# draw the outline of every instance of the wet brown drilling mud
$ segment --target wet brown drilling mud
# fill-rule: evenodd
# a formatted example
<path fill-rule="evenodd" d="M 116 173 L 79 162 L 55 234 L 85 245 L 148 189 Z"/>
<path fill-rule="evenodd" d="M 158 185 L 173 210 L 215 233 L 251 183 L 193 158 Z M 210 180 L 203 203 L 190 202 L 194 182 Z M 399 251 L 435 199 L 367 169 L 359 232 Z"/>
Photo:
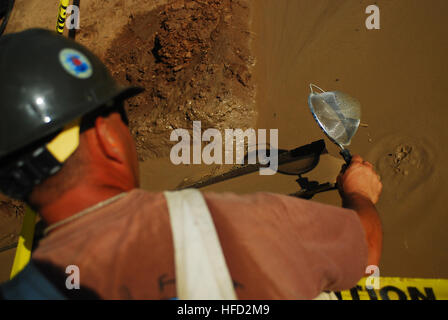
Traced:
<path fill-rule="evenodd" d="M 442 0 L 420 1 L 376 1 L 381 13 L 381 30 L 367 30 L 365 26 L 365 10 L 371 1 L 293 1 L 262 0 L 254 2 L 255 12 L 254 30 L 258 36 L 254 42 L 257 61 L 256 81 L 258 86 L 257 107 L 260 115 L 258 123 L 259 127 L 280 129 L 280 146 L 285 148 L 315 140 L 322 136 L 307 109 L 308 84 L 314 83 L 327 90 L 339 90 L 351 94 L 362 102 L 362 120 L 367 126 L 361 127 L 350 148 L 353 153 L 359 153 L 375 164 L 384 185 L 383 195 L 378 207 L 383 222 L 384 236 L 383 257 L 380 269 L 382 276 L 436 277 L 448 277 L 448 236 L 445 230 L 448 220 L 448 212 L 445 200 L 448 180 L 448 169 L 445 163 L 448 156 L 446 122 L 448 114 L 446 107 L 448 41 L 444 21 L 448 3 Z M 337 149 L 327 143 L 334 156 L 315 170 L 337 171 L 340 163 Z M 315 198 L 330 203 L 339 204 L 337 192 Z"/>

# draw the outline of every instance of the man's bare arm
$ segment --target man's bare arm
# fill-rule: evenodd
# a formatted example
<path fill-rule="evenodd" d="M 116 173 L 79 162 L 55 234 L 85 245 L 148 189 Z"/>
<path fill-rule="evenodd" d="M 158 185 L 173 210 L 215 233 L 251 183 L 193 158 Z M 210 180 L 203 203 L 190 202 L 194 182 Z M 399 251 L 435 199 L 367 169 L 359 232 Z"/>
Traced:
<path fill-rule="evenodd" d="M 368 162 L 363 160 L 359 155 L 354 155 L 350 166 L 338 176 L 338 186 L 343 202 L 343 207 L 356 210 L 366 234 L 368 249 L 368 265 L 379 265 L 382 248 L 382 228 L 380 219 L 377 211 L 375 205 L 378 201 L 382 190 L 382 185 L 378 176 L 374 170 L 373 165 Z"/>

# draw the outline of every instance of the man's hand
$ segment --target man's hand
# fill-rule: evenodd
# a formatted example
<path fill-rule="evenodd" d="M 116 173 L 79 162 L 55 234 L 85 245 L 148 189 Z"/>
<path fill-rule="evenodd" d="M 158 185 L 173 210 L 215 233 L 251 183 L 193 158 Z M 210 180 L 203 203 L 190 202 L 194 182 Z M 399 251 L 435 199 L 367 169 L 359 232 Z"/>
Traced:
<path fill-rule="evenodd" d="M 372 164 L 364 160 L 358 155 L 354 155 L 349 167 L 345 171 L 343 170 L 339 175 L 337 179 L 338 188 L 342 198 L 345 199 L 358 196 L 362 196 L 369 200 L 374 204 L 378 202 L 382 189 L 382 184 L 378 175 L 375 171 Z"/>
<path fill-rule="evenodd" d="M 355 210 L 357 213 L 365 232 L 368 248 L 368 260 L 367 265 L 379 265 L 382 248 L 382 228 L 380 219 L 377 211 L 374 205 L 378 202 L 382 189 L 382 184 L 379 177 L 374 170 L 373 165 L 368 162 L 363 160 L 360 156 L 354 155 L 348 168 L 344 168 L 337 179 L 338 188 L 342 198 L 344 207 Z"/>

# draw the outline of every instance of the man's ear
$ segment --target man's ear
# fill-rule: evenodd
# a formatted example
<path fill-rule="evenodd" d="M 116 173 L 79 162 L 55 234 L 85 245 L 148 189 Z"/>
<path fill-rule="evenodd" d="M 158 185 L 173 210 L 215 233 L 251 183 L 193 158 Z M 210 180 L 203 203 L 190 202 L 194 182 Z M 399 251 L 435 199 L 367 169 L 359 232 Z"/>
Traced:
<path fill-rule="evenodd" d="M 119 118 L 119 114 L 112 114 L 104 118 L 102 117 L 97 117 L 95 121 L 95 130 L 98 141 L 106 157 L 117 162 L 121 163 L 125 163 L 125 152 L 122 140 L 117 129 L 118 127 L 116 122 L 115 115 Z"/>

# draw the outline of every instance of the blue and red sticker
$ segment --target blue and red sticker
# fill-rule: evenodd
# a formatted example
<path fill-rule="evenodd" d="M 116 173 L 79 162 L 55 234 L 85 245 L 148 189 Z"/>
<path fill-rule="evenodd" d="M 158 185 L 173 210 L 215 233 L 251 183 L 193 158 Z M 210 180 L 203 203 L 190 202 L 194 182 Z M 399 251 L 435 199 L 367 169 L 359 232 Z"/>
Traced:
<path fill-rule="evenodd" d="M 82 53 L 74 49 L 65 48 L 61 51 L 59 55 L 60 62 L 65 70 L 73 76 L 82 79 L 87 79 L 92 75 L 93 71 L 91 64 L 87 57 Z"/>

